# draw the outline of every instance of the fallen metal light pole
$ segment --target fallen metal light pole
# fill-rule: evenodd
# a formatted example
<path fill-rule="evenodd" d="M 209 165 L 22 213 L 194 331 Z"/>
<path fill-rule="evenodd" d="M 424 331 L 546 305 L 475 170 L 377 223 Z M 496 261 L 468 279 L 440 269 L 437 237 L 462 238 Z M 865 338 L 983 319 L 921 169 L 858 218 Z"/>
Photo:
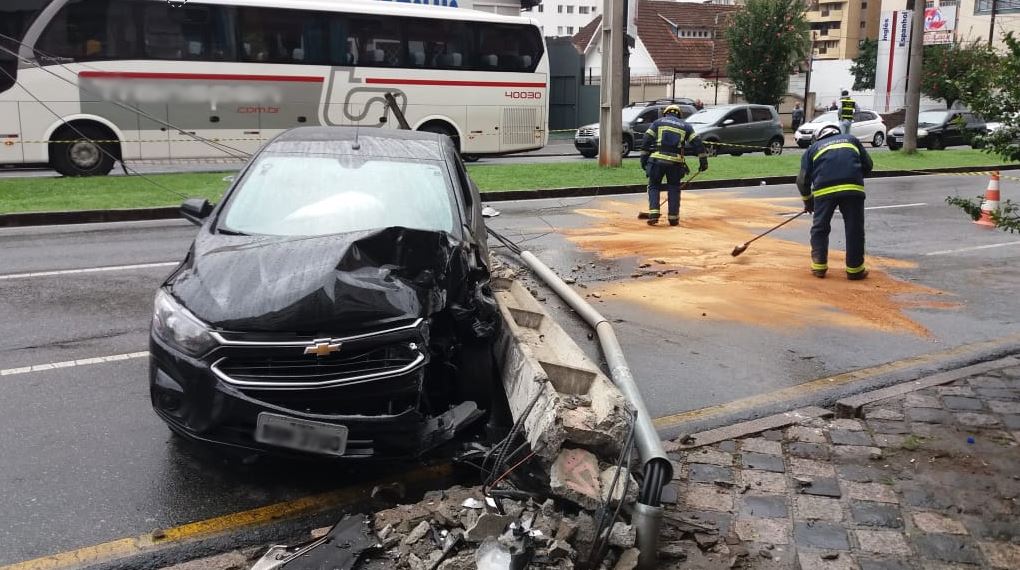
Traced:
<path fill-rule="evenodd" d="M 519 255 L 534 272 L 543 281 L 595 330 L 608 365 L 612 380 L 636 410 L 635 440 L 644 468 L 644 480 L 633 515 L 632 523 L 637 532 L 637 545 L 640 550 L 639 569 L 655 568 L 658 552 L 658 543 L 663 517 L 663 509 L 660 504 L 662 488 L 672 480 L 672 465 L 662 447 L 660 439 L 629 368 L 610 322 L 562 280 L 548 267 L 529 251 L 521 251 Z"/>

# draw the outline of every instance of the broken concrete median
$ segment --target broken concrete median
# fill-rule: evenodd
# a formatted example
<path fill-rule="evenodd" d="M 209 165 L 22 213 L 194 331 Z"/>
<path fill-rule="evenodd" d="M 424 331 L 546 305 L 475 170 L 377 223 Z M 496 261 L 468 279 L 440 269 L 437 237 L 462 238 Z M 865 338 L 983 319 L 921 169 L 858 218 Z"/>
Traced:
<path fill-rule="evenodd" d="M 495 344 L 495 354 L 513 425 L 504 438 L 493 446 L 470 444 L 457 460 L 480 470 L 484 484 L 429 492 L 417 503 L 392 505 L 366 517 L 355 515 L 319 532 L 319 540 L 292 547 L 274 546 L 259 563 L 259 570 L 319 568 L 306 563 L 321 559 L 320 551 L 330 553 L 333 568 L 483 569 L 595 567 L 637 567 L 636 530 L 623 520 L 639 492 L 629 467 L 636 456 L 631 425 L 633 411 L 624 396 L 517 280 L 496 279 L 492 285 L 503 319 Z M 400 494 L 385 486 L 375 497 L 401 500 Z M 362 549 L 365 525 L 369 526 L 373 544 Z M 334 552 L 341 544 L 349 546 L 342 554 Z"/>

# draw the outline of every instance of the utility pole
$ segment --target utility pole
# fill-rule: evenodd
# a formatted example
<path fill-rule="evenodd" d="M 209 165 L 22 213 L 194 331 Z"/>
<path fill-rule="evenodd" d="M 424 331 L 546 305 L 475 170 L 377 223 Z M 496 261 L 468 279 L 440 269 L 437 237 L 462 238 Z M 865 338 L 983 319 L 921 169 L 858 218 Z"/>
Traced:
<path fill-rule="evenodd" d="M 813 105 L 809 105 L 809 101 L 811 78 L 813 63 L 813 44 L 808 59 L 808 66 L 806 71 L 804 95 L 804 108 L 805 122 L 810 122 L 813 118 Z"/>
<path fill-rule="evenodd" d="M 913 0 L 913 7 L 910 46 L 909 64 L 907 78 L 906 105 L 906 114 L 904 128 L 904 142 L 902 150 L 905 154 L 912 154 L 916 152 L 921 80 L 922 76 L 923 57 L 924 14 L 925 4 L 923 0 Z"/>
<path fill-rule="evenodd" d="M 626 38 L 626 18 L 623 0 L 604 0 L 602 31 L 602 66 L 600 112 L 600 137 L 599 166 L 620 166 L 622 162 L 622 117 L 623 95 L 623 57 Z"/>
<path fill-rule="evenodd" d="M 989 29 L 988 46 L 991 47 L 993 43 L 995 30 L 995 21 L 997 13 L 997 0 L 991 0 L 990 27 Z"/>

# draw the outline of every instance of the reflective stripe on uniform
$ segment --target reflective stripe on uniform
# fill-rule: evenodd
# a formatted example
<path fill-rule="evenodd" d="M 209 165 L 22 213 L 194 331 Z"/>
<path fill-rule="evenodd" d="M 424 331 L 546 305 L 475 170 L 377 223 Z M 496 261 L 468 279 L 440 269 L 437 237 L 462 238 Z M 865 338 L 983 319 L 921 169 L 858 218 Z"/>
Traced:
<path fill-rule="evenodd" d="M 859 154 L 859 150 L 853 143 L 845 142 L 835 143 L 827 146 L 821 149 L 812 157 L 812 161 L 818 160 L 821 155 L 830 150 L 845 148 L 853 150 L 855 153 Z"/>
<path fill-rule="evenodd" d="M 857 267 L 847 267 L 845 271 L 849 274 L 857 274 L 863 272 L 865 269 L 865 265 L 861 264 L 863 265 L 861 265 Z"/>
<path fill-rule="evenodd" d="M 864 192 L 864 186 L 857 184 L 842 184 L 819 189 L 814 191 L 812 196 L 816 198 L 835 193 L 847 191 L 851 191 Z"/>
<path fill-rule="evenodd" d="M 684 162 L 683 149 L 687 141 L 687 133 L 685 130 L 667 125 L 659 125 L 657 129 L 656 151 L 650 157 L 673 162 Z M 679 154 L 667 154 L 662 151 L 662 139 L 664 132 L 671 132 L 679 136 L 680 141 L 679 148 Z"/>
<path fill-rule="evenodd" d="M 826 264 L 811 263 L 811 269 L 814 270 L 827 270 L 828 267 L 826 262 Z"/>

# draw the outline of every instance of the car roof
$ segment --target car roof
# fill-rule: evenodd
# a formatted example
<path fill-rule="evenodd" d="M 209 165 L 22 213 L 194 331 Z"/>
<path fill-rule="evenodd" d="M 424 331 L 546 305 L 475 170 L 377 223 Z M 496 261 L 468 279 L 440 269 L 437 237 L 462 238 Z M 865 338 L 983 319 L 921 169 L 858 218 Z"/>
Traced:
<path fill-rule="evenodd" d="M 269 152 L 323 154 L 354 155 L 370 157 L 407 158 L 442 161 L 450 158 L 453 151 L 452 142 L 446 137 L 435 133 L 406 130 L 385 129 L 369 127 L 297 127 L 280 134 L 269 142 L 263 150 Z"/>

